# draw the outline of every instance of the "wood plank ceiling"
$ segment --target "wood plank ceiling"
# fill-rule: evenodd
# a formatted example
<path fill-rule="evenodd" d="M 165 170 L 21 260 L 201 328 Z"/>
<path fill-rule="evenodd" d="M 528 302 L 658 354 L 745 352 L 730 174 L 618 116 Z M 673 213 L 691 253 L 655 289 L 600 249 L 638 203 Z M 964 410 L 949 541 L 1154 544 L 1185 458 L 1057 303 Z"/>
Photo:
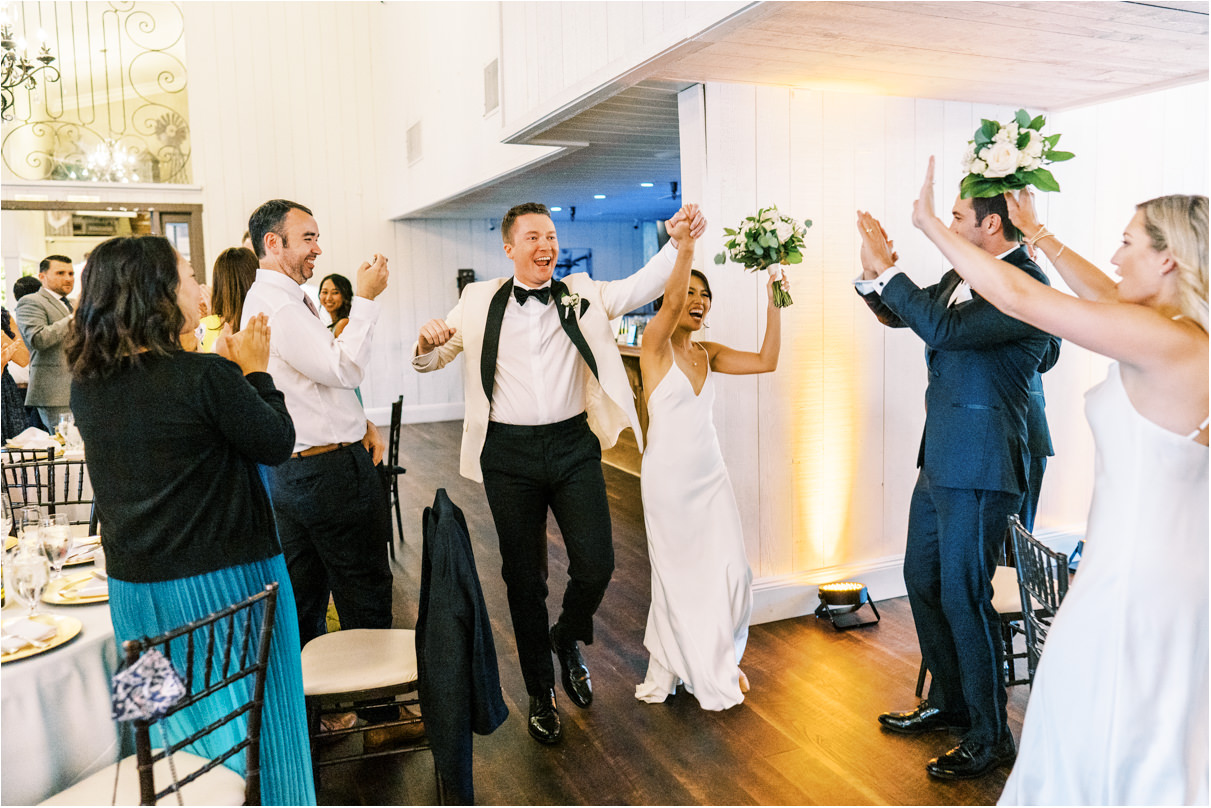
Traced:
<path fill-rule="evenodd" d="M 414 214 L 426 218 L 493 218 L 518 201 L 535 199 L 565 208 L 555 219 L 566 222 L 574 205 L 578 220 L 635 220 L 667 217 L 681 202 L 669 192 L 680 177 L 676 92 L 697 82 L 729 82 L 897 96 L 960 100 L 1054 111 L 1208 78 L 1208 2 L 1124 2 L 1100 0 L 1084 2 L 760 2 L 739 17 L 680 45 L 650 63 L 629 88 L 587 109 L 560 112 L 554 124 L 530 138 L 529 143 L 584 143 L 559 158 Z"/>

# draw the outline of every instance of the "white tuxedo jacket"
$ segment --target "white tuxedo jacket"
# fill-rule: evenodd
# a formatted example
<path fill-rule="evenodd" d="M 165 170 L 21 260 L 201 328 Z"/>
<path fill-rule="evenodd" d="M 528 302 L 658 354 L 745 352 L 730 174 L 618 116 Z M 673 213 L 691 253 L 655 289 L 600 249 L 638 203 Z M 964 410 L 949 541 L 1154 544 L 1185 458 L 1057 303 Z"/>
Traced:
<path fill-rule="evenodd" d="M 580 307 L 564 312 L 560 293 L 555 291 L 553 304 L 560 307 L 561 324 L 569 314 L 583 339 L 577 350 L 590 352 L 597 372 L 584 374 L 586 408 L 589 426 L 605 448 L 613 447 L 621 430 L 630 424 L 642 451 L 642 436 L 632 390 L 609 321 L 655 299 L 663 290 L 675 262 L 676 250 L 669 243 L 641 269 L 627 278 L 609 282 L 595 281 L 584 273 L 574 273 L 552 284 L 553 290 L 562 282 L 570 293 L 580 296 Z M 465 353 L 463 369 L 465 404 L 464 428 L 461 449 L 460 474 L 481 483 L 480 455 L 485 441 L 490 409 L 488 386 L 494 383 L 495 365 L 484 367 L 484 349 L 491 303 L 505 284 L 512 284 L 512 276 L 469 284 L 445 320 L 456 332 L 449 341 L 413 364 L 420 373 L 441 369 L 461 352 Z M 493 346 L 499 337 L 499 315 L 491 339 Z M 419 344 L 414 343 L 412 353 L 416 358 Z"/>

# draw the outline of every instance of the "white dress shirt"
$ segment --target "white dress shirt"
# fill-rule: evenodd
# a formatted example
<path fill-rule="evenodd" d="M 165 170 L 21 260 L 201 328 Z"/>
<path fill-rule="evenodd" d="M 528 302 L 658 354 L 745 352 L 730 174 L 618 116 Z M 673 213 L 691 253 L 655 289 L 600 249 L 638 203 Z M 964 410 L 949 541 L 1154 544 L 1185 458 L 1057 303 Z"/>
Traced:
<path fill-rule="evenodd" d="M 562 327 L 559 318 L 560 307 L 553 301 L 545 306 L 533 298 L 520 305 L 511 291 L 501 325 L 494 389 L 489 420 L 507 424 L 534 425 L 558 423 L 585 411 L 585 374 L 590 372 L 584 360 Z M 515 279 L 513 285 L 529 289 Z"/>
<path fill-rule="evenodd" d="M 296 433 L 295 451 L 335 443 L 350 443 L 361 440 L 366 431 L 366 417 L 354 390 L 362 381 L 369 364 L 373 332 L 380 310 L 377 302 L 361 297 L 353 297 L 348 324 L 337 339 L 304 302 L 305 291 L 292 279 L 277 271 L 258 269 L 255 282 L 248 292 L 243 307 L 241 327 L 245 327 L 252 316 L 262 312 L 268 315 L 271 332 L 270 355 L 268 369 L 277 388 L 284 393 L 286 406 L 294 422 Z"/>

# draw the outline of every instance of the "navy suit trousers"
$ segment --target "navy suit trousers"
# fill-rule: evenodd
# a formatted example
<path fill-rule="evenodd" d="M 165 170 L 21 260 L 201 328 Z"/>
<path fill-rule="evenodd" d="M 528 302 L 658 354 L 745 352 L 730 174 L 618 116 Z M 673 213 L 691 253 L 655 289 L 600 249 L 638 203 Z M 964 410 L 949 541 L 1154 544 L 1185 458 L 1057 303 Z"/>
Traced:
<path fill-rule="evenodd" d="M 387 555 L 392 528 L 381 479 L 360 441 L 338 450 L 308 457 L 293 458 L 269 470 L 271 496 L 278 531 L 296 599 L 302 645 L 326 632 L 326 613 L 331 593 L 343 629 L 392 627 L 392 578 Z"/>
<path fill-rule="evenodd" d="M 992 605 L 992 574 L 1002 557 L 1008 515 L 1018 513 L 1023 495 L 999 491 L 955 489 L 931 485 L 925 469 L 921 470 L 911 500 L 904 574 L 923 659 L 933 677 L 928 700 L 960 723 L 966 718 L 970 723 L 969 739 L 992 744 L 1009 733 L 1006 716 L 1007 695 L 1002 673 L 1003 655 L 999 618 Z"/>

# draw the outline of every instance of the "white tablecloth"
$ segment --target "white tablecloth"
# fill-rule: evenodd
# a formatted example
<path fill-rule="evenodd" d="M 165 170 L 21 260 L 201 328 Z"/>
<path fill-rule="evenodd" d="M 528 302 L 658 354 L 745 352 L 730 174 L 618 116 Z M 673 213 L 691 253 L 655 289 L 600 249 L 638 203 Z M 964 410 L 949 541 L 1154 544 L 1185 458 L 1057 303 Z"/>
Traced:
<path fill-rule="evenodd" d="M 118 759 L 120 744 L 119 728 L 110 718 L 110 681 L 119 664 L 119 652 L 115 642 L 107 603 L 84 606 L 41 606 L 43 612 L 75 617 L 84 624 L 80 634 L 64 646 L 30 658 L 4 664 L 0 669 L 0 802 L 4 805 L 28 805 L 37 803 Z M 25 609 L 11 601 L 1 613 L 4 619 L 20 616 Z"/>

